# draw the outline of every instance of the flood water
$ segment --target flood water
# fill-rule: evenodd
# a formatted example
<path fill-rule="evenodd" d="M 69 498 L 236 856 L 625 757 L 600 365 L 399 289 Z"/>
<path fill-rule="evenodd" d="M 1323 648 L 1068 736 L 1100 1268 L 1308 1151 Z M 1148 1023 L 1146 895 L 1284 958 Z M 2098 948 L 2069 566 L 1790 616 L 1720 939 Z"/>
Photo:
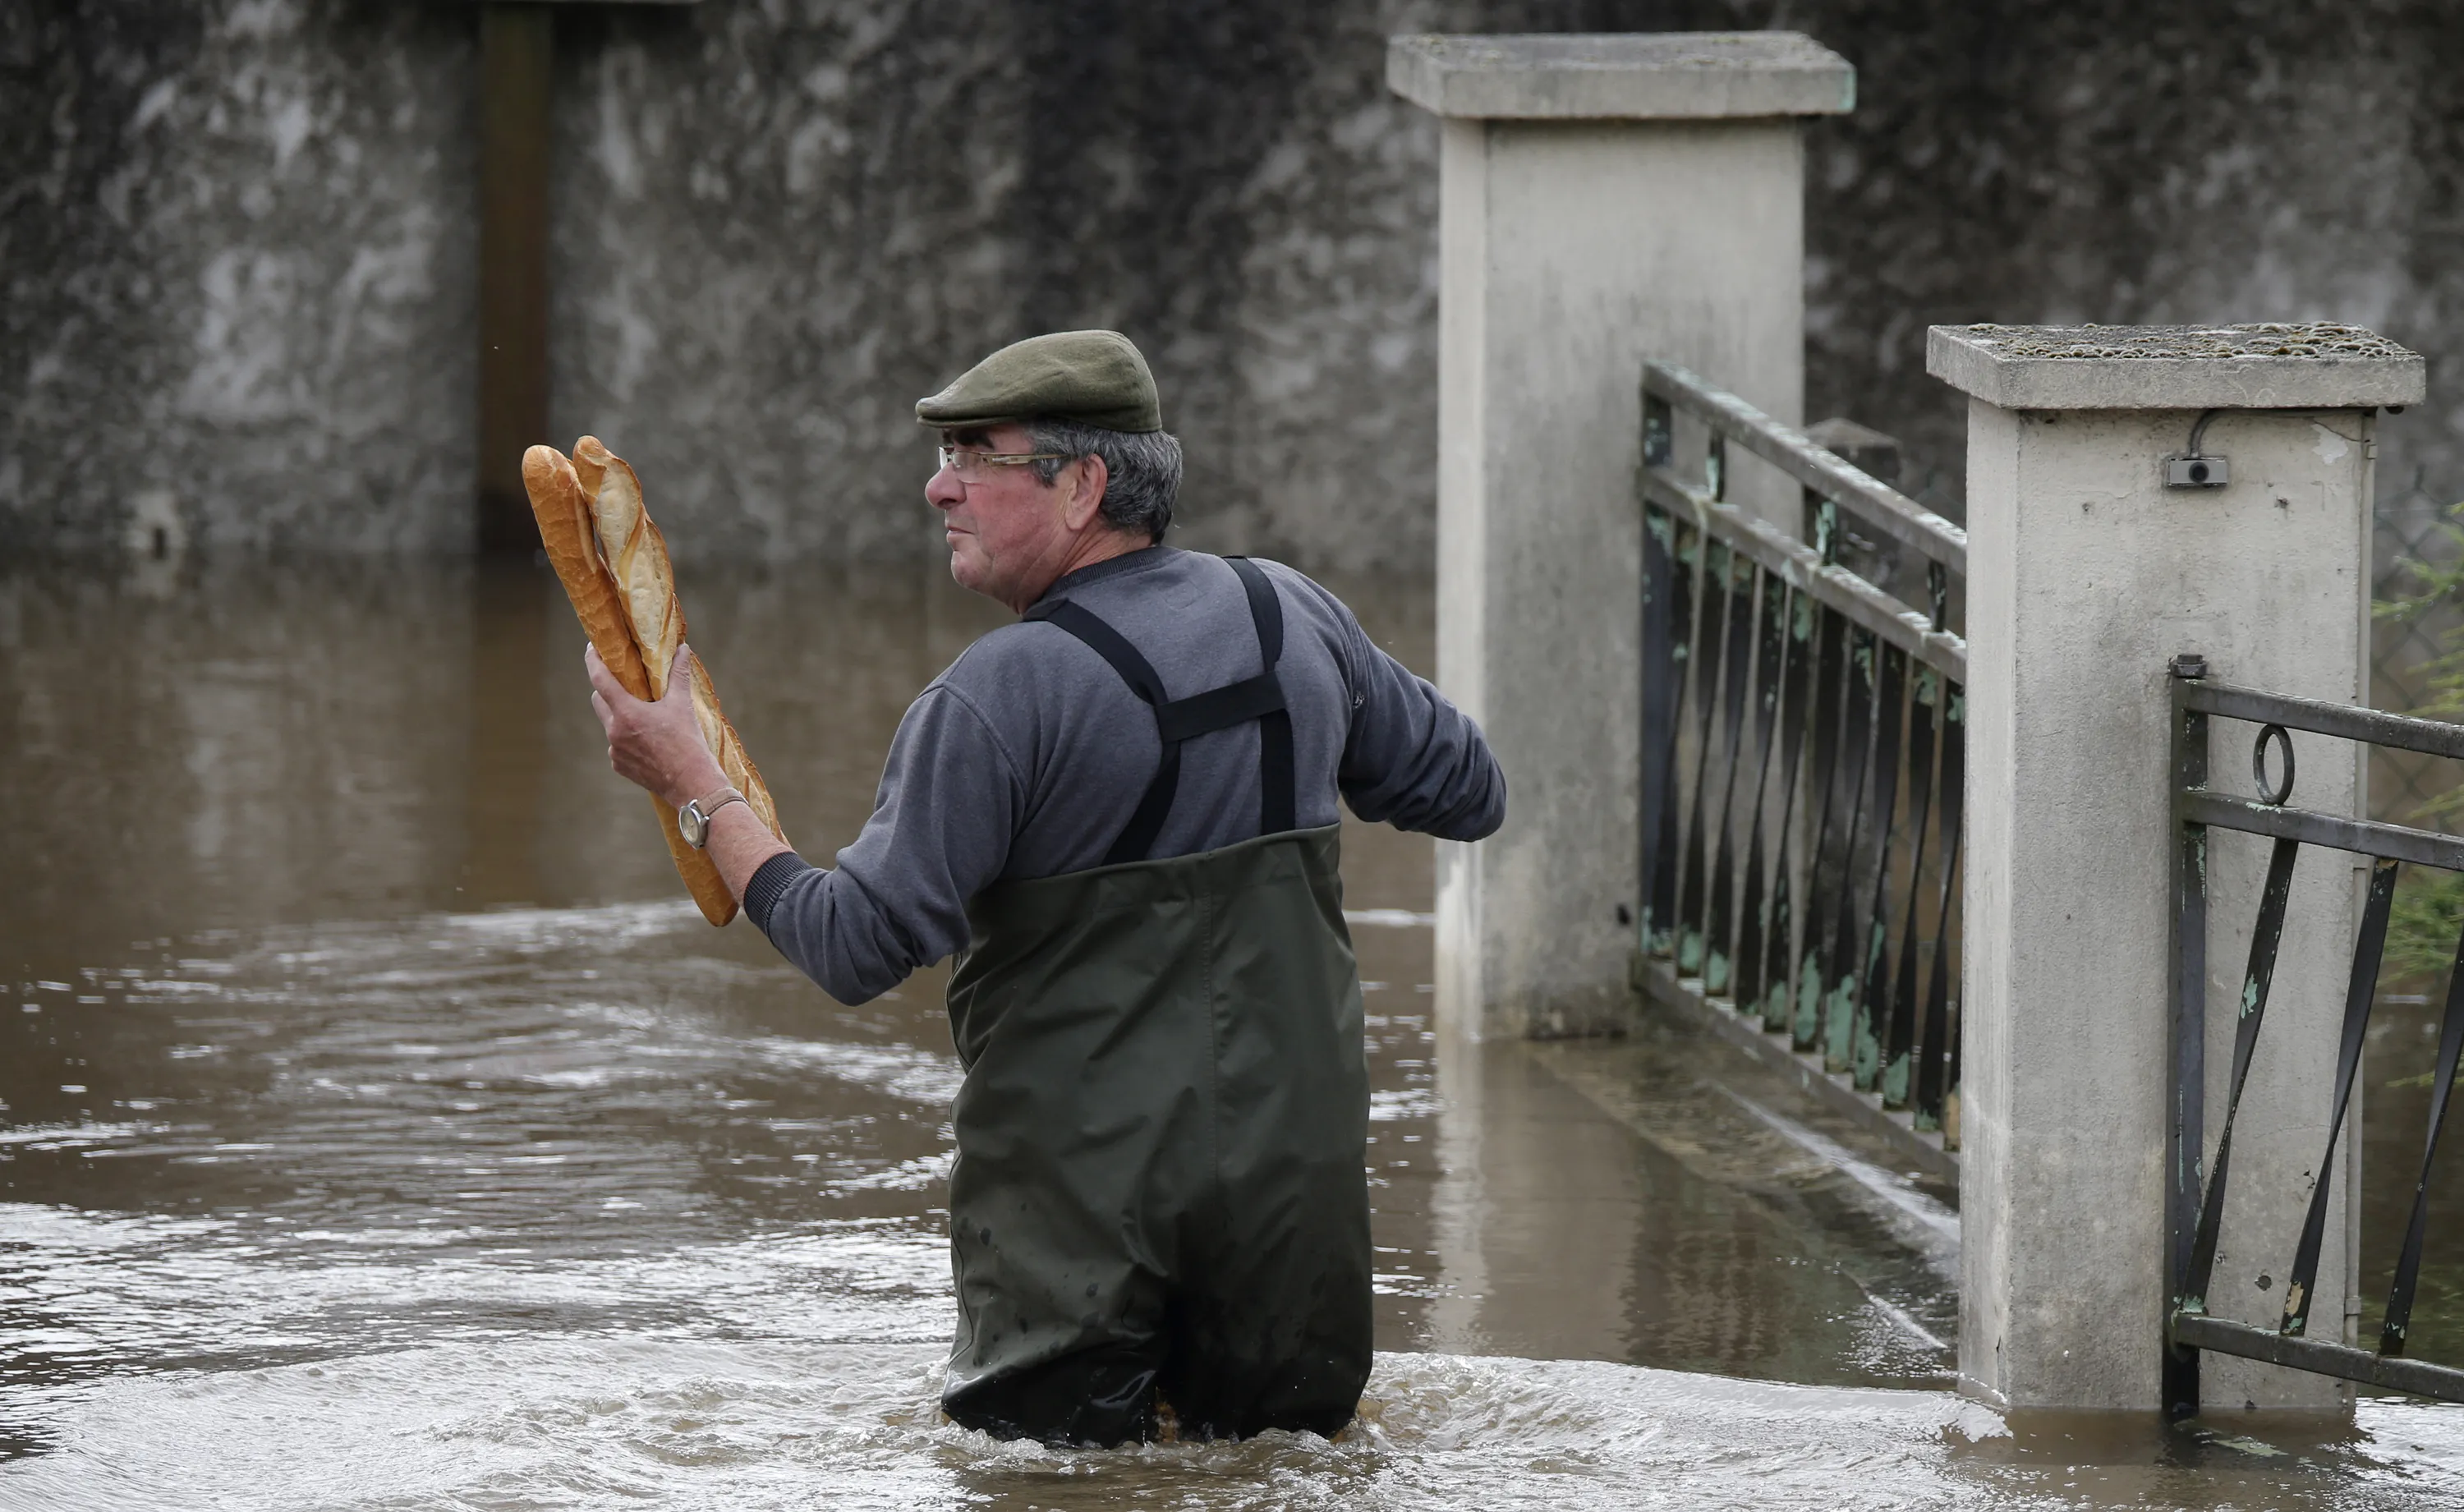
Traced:
<path fill-rule="evenodd" d="M 861 1009 L 838 1006 L 783 965 L 747 924 L 710 931 L 681 894 L 643 798 L 607 774 L 569 613 L 544 572 L 463 562 L 188 563 L 0 569 L 0 1508 L 2176 1506 L 2431 1507 L 2464 1501 L 2464 1412 L 2401 1401 L 2365 1401 L 2355 1425 L 2220 1421 L 2168 1434 L 2140 1420 L 2000 1418 L 1948 1391 L 1957 1226 L 1947 1198 L 1712 1047 L 1662 1025 L 1616 1043 L 1463 1046 L 1430 1021 L 1430 843 L 1352 825 L 1344 864 L 1369 1015 L 1380 1360 L 1358 1423 L 1342 1435 L 1093 1453 L 996 1443 L 939 1422 L 933 1402 L 953 1316 L 941 1213 L 956 1068 L 934 970 Z M 912 693 L 1001 614 L 926 566 L 879 572 L 749 567 L 685 574 L 693 634 L 804 853 L 825 858 L 862 823 L 891 729 Z M 1375 637 L 1425 671 L 1434 618 L 1425 583 L 1339 582 Z"/>

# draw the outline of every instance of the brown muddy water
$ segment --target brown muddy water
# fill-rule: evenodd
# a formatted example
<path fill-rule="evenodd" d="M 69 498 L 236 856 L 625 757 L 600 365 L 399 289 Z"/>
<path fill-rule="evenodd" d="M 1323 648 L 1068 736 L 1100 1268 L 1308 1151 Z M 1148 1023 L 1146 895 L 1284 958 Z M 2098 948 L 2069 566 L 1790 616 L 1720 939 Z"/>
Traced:
<path fill-rule="evenodd" d="M 1347 830 L 1345 870 L 1369 1013 L 1380 1360 L 1358 1423 L 1343 1435 L 1079 1454 L 991 1441 L 938 1423 L 932 1402 L 952 1317 L 941 1207 L 956 1069 L 933 971 L 861 1009 L 836 1005 L 781 964 L 748 925 L 710 931 L 681 895 L 643 800 L 609 775 L 579 671 L 580 635 L 544 573 L 451 563 L 196 563 L 0 569 L 0 1508 L 1191 1507 L 2430 1507 L 2464 1503 L 2464 1413 L 2405 1401 L 2365 1401 L 2355 1426 L 2230 1420 L 2167 1433 L 2139 1419 L 2002 1419 L 1948 1391 L 1957 1218 L 1934 1191 L 1706 1045 L 1661 1025 L 1616 1043 L 1464 1047 L 1430 1021 L 1430 844 L 1380 829 Z M 904 703 L 1000 612 L 921 568 L 689 571 L 694 634 L 798 843 L 819 858 L 853 836 Z M 1339 582 L 1375 636 L 1425 670 L 1433 623 L 1425 583 Z"/>

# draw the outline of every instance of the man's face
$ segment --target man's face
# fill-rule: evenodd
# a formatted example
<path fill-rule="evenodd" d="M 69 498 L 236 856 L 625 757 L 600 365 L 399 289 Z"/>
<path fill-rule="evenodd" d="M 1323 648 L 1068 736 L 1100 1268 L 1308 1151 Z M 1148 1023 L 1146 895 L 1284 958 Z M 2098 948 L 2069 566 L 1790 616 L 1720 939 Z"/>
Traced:
<path fill-rule="evenodd" d="M 1052 484 L 1044 483 L 1030 465 L 980 468 L 976 475 L 961 479 L 952 468 L 941 467 L 927 483 L 927 499 L 942 513 L 954 579 L 962 586 L 1020 609 L 1040 596 L 1075 542 L 1067 517 L 1070 495 L 1068 469 Z M 1005 424 L 990 427 L 943 431 L 944 444 L 986 453 L 1018 454 L 1034 450 L 1024 426 Z"/>

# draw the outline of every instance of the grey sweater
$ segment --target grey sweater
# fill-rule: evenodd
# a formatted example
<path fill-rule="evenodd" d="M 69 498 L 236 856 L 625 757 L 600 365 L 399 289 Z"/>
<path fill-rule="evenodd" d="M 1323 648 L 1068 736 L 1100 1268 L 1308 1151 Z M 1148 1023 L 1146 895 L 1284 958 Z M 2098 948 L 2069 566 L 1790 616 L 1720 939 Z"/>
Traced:
<path fill-rule="evenodd" d="M 1154 713 L 1097 653 L 1059 626 L 1026 620 L 981 637 L 913 701 L 894 736 L 870 820 L 830 870 L 784 854 L 764 865 L 748 887 L 745 910 L 786 957 L 840 1001 L 860 1004 L 966 943 L 966 901 L 991 883 L 1063 874 L 1100 866 L 1155 773 L 1161 750 Z M 1280 675 L 1293 724 L 1298 823 L 1309 828 L 1336 822 L 1338 794 L 1361 819 L 1465 842 L 1491 834 L 1503 819 L 1506 783 L 1478 728 L 1432 687 L 1371 644 L 1349 609 L 1328 590 L 1282 564 L 1262 562 L 1286 615 Z M 1045 597 L 1072 599 L 1139 647 L 1176 700 L 1258 674 L 1262 656 L 1243 591 L 1233 569 L 1216 557 L 1157 546 L 1095 564 L 1062 578 Z M 1152 854 L 1162 858 L 1200 852 L 1256 837 L 1260 812 L 1260 727 L 1253 721 L 1186 740 L 1176 800 Z"/>

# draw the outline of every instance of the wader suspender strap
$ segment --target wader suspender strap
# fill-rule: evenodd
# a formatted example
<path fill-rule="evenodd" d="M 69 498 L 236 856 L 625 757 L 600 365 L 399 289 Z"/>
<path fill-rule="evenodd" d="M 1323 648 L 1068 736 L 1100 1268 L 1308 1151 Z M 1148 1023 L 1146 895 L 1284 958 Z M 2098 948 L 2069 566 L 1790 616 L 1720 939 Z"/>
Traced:
<path fill-rule="evenodd" d="M 1105 857 L 1105 866 L 1146 859 L 1159 835 L 1177 792 L 1181 741 L 1256 718 L 1261 724 L 1261 835 L 1279 834 L 1298 827 L 1292 727 L 1276 668 L 1282 648 L 1283 620 L 1278 598 L 1263 572 L 1244 558 L 1226 558 L 1243 583 L 1265 668 L 1259 675 L 1179 700 L 1167 700 L 1160 679 L 1141 653 L 1100 617 L 1067 600 L 1032 607 L 1023 618 L 1045 621 L 1070 633 L 1106 659 L 1135 695 L 1154 708 L 1163 750 L 1158 768 L 1127 826 Z"/>

